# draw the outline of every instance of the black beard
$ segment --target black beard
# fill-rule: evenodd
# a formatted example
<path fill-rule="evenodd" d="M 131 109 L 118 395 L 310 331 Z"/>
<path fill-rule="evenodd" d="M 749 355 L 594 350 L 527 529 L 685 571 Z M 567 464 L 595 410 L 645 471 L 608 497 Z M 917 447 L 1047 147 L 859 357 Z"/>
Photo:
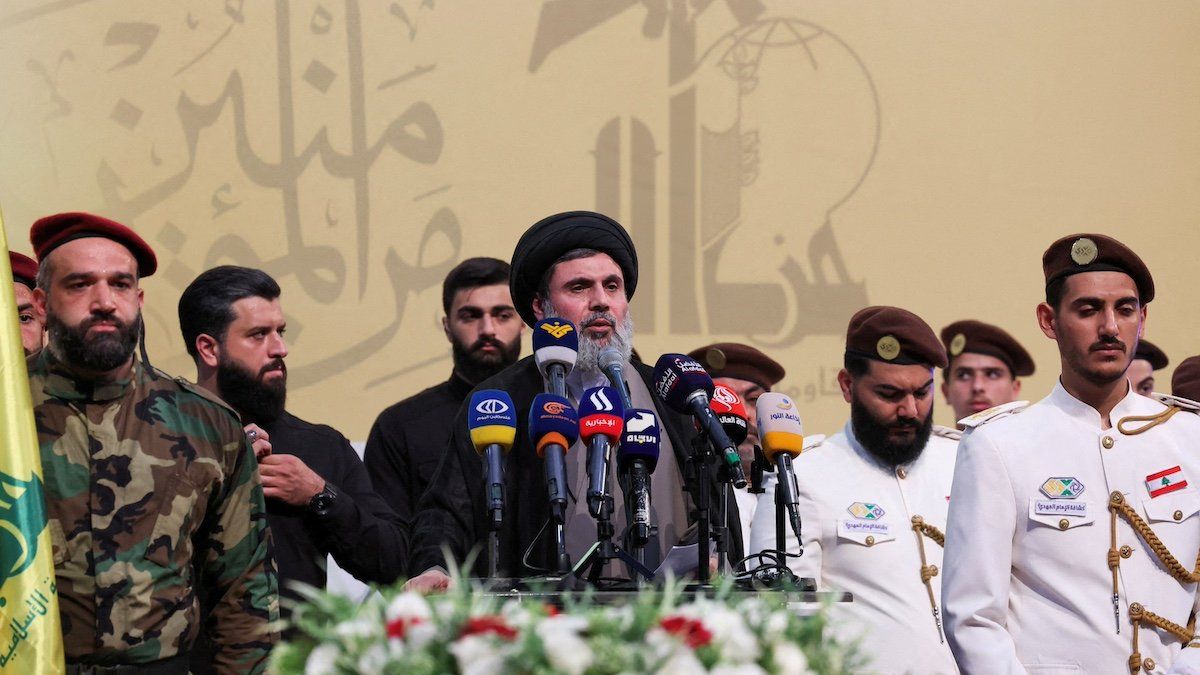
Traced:
<path fill-rule="evenodd" d="M 519 338 L 509 346 L 504 345 L 499 339 L 479 339 L 468 348 L 464 346 L 456 340 L 451 340 L 454 370 L 465 380 L 474 385 L 500 372 L 517 361 L 519 358 L 521 346 Z M 486 344 L 495 345 L 500 350 L 494 354 L 482 354 L 477 350 Z"/>
<path fill-rule="evenodd" d="M 140 312 L 132 324 L 123 324 L 115 316 L 94 314 L 75 327 L 70 326 L 50 312 L 47 316 L 47 327 L 50 345 L 56 357 L 70 367 L 97 373 L 108 372 L 125 364 L 134 353 L 142 327 L 142 318 Z M 101 321 L 111 321 L 116 323 L 116 333 L 102 333 L 89 338 L 87 332 L 90 327 Z"/>
<path fill-rule="evenodd" d="M 262 424 L 269 424 L 279 418 L 284 411 L 286 400 L 286 369 L 284 365 L 283 376 L 267 383 L 261 379 L 264 372 L 282 364 L 281 361 L 268 366 L 256 376 L 238 364 L 221 357 L 217 370 L 217 385 L 221 398 L 241 414 L 244 422 L 254 422 Z"/>
<path fill-rule="evenodd" d="M 906 420 L 917 432 L 912 441 L 901 443 L 892 442 L 887 435 L 891 426 L 879 423 L 863 405 L 851 401 L 852 427 L 859 441 L 865 449 L 881 462 L 893 468 L 910 463 L 919 457 L 928 441 L 932 430 L 932 409 L 924 421 Z M 896 426 L 902 425 L 898 420 Z"/>

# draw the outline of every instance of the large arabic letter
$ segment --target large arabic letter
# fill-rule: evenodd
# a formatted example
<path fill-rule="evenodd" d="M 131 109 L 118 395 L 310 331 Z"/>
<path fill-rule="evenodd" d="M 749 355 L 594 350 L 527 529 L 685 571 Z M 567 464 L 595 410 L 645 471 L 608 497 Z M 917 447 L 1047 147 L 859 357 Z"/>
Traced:
<path fill-rule="evenodd" d="M 147 23 L 119 22 L 111 25 L 104 39 L 105 46 L 131 45 L 137 48 L 124 59 L 110 68 L 109 72 L 140 62 L 155 41 L 160 29 L 158 25 Z"/>
<path fill-rule="evenodd" d="M 388 128 L 388 143 L 397 152 L 419 163 L 434 164 L 440 156 L 444 142 L 443 129 L 436 113 L 430 105 L 423 101 L 417 101 Z M 410 126 L 414 128 L 420 135 L 409 131 Z"/>

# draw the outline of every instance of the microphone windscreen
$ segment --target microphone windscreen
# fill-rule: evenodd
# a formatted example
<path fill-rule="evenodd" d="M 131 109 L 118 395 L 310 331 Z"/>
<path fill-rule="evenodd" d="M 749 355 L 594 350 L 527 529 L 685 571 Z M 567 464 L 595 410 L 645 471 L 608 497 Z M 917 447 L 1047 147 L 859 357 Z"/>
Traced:
<path fill-rule="evenodd" d="M 748 426 L 746 410 L 743 401 L 736 392 L 722 384 L 715 384 L 710 404 L 713 413 L 721 423 L 730 441 L 736 445 L 740 445 L 748 435 Z"/>
<path fill-rule="evenodd" d="M 587 444 L 593 436 L 602 435 L 615 442 L 620 438 L 624 420 L 624 408 L 620 395 L 613 387 L 596 387 L 584 391 L 579 402 L 580 437 Z"/>
<path fill-rule="evenodd" d="M 600 352 L 598 358 L 598 366 L 603 371 L 614 366 L 622 369 L 625 360 L 620 350 L 612 345 L 603 348 Z"/>
<path fill-rule="evenodd" d="M 659 458 L 661 433 L 657 417 L 653 411 L 641 409 L 630 409 L 625 412 L 624 429 L 616 455 L 619 467 L 623 468 L 630 462 L 636 459 L 645 459 L 649 471 L 653 472 Z"/>
<path fill-rule="evenodd" d="M 654 369 L 654 391 L 672 410 L 688 414 L 687 401 L 689 396 L 698 390 L 702 390 L 711 398 L 714 388 L 713 380 L 698 362 L 683 354 L 664 354 L 658 360 Z"/>
<path fill-rule="evenodd" d="M 490 445 L 500 445 L 506 453 L 510 450 L 515 440 L 516 430 L 516 414 L 512 399 L 505 391 L 490 389 L 475 392 L 471 398 L 468 411 L 468 427 L 474 448 L 481 453 Z"/>
<path fill-rule="evenodd" d="M 757 424 L 763 451 L 769 461 L 774 461 L 776 455 L 783 453 L 794 455 L 799 455 L 803 448 L 803 429 L 801 419 L 794 403 L 788 396 L 777 392 L 766 392 L 759 397 L 756 408 Z"/>
<path fill-rule="evenodd" d="M 572 370 L 577 359 L 578 345 L 578 334 L 575 327 L 571 322 L 561 318 L 548 318 L 535 323 L 532 333 L 532 345 L 536 364 L 543 377 L 547 377 L 547 368 L 553 364 L 562 364 L 567 372 Z"/>
<path fill-rule="evenodd" d="M 534 443 L 538 456 L 544 456 L 544 446 L 554 443 L 562 445 L 565 453 L 576 442 L 579 432 L 579 418 L 574 408 L 566 398 L 548 393 L 542 393 L 535 397 L 529 415 L 529 434 Z"/>

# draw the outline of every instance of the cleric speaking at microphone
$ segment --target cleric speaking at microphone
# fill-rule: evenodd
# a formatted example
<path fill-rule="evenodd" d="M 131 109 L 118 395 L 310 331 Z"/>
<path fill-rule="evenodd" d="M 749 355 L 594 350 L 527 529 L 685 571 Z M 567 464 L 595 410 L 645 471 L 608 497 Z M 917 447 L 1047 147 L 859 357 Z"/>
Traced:
<path fill-rule="evenodd" d="M 639 362 L 631 362 L 633 323 L 628 304 L 637 286 L 638 262 L 632 239 L 621 225 L 600 213 L 577 211 L 552 215 L 531 226 L 518 240 L 512 257 L 510 283 L 514 305 L 528 326 L 548 317 L 561 317 L 578 328 L 578 355 L 566 381 L 567 398 L 577 407 L 584 390 L 610 384 L 599 364 L 601 351 L 609 345 L 620 350 L 633 407 L 655 411 L 662 424 L 660 452 L 652 483 L 652 520 L 659 530 L 646 549 L 647 563 L 655 565 L 685 535 L 694 508 L 690 497 L 700 489 L 682 471 L 696 433 L 690 419 L 667 408 L 651 393 L 652 369 Z M 485 550 L 489 527 L 483 468 L 467 434 L 467 410 L 460 410 L 446 455 L 420 503 L 415 529 L 412 569 L 421 572 L 409 585 L 424 591 L 446 587 L 444 547 L 459 561 L 473 550 Z M 543 461 L 531 443 L 527 426 L 520 424 L 512 451 L 505 458 L 505 516 L 499 544 L 498 575 L 513 577 L 537 576 L 555 568 L 557 546 L 551 533 L 549 498 Z M 565 523 L 567 553 L 576 563 L 596 540 L 597 527 L 588 510 L 587 452 L 576 443 L 564 456 L 566 479 L 574 499 L 568 504 Z M 534 397 L 548 389 L 532 355 L 479 384 L 477 388 L 504 390 L 512 397 L 518 420 L 527 420 Z M 627 523 L 615 460 L 609 464 L 609 486 L 617 508 L 612 520 L 619 533 Z M 738 514 L 731 513 L 731 556 L 741 557 L 742 548 Z M 720 497 L 720 488 L 711 480 L 708 488 L 714 500 Z M 487 567 L 482 561 L 476 565 L 476 573 Z"/>

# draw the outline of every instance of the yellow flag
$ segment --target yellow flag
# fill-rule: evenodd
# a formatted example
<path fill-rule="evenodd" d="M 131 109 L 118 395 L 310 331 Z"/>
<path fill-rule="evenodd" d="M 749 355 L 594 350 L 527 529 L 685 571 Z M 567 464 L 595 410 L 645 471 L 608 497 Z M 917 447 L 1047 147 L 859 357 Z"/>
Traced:
<path fill-rule="evenodd" d="M 57 598 L 50 531 L 48 527 L 41 464 L 17 313 L 5 231 L 0 218 L 0 248 L 5 252 L 0 259 L 0 673 L 40 674 L 65 672 L 64 655 Z"/>

